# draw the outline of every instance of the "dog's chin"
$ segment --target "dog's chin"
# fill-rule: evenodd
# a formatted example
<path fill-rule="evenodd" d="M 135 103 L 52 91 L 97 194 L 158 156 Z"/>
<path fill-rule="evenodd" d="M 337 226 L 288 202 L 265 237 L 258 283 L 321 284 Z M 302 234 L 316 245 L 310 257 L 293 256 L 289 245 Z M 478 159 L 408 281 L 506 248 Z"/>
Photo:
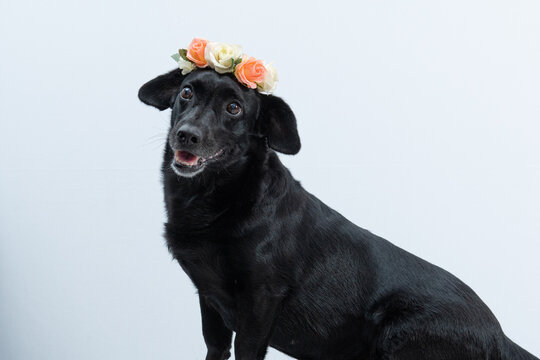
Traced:
<path fill-rule="evenodd" d="M 187 151 L 183 150 L 174 150 L 174 158 L 171 164 L 173 171 L 178 175 L 184 177 L 193 177 L 201 173 L 208 165 L 217 161 L 223 156 L 225 150 L 221 149 L 213 154 L 206 157 L 203 157 Z"/>

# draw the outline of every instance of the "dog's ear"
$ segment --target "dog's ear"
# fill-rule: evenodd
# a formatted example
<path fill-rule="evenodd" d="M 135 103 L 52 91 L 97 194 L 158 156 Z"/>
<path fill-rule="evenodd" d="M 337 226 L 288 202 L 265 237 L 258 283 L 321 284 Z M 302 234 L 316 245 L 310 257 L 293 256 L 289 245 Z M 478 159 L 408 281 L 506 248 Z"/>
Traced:
<path fill-rule="evenodd" d="M 262 135 L 267 137 L 269 147 L 281 153 L 293 155 L 299 152 L 301 145 L 297 129 L 297 125 L 295 116 L 290 107 L 281 98 L 271 95 L 261 95 L 261 111 L 259 117 L 261 131 Z"/>
<path fill-rule="evenodd" d="M 157 108 L 161 111 L 171 107 L 172 100 L 180 91 L 180 86 L 185 76 L 181 74 L 181 69 L 176 69 L 165 74 L 159 76 L 147 82 L 139 89 L 138 96 L 141 101 L 146 104 Z"/>

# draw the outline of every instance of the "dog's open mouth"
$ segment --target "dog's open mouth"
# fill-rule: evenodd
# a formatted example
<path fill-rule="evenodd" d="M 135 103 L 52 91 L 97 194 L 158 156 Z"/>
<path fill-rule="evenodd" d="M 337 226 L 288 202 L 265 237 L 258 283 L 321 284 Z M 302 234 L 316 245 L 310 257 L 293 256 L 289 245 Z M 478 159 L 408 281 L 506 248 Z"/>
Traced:
<path fill-rule="evenodd" d="M 223 149 L 222 149 L 213 154 L 205 158 L 194 154 L 190 152 L 182 150 L 176 150 L 174 158 L 175 164 L 191 168 L 199 168 L 203 166 L 207 161 L 213 160 L 217 158 L 223 154 Z"/>

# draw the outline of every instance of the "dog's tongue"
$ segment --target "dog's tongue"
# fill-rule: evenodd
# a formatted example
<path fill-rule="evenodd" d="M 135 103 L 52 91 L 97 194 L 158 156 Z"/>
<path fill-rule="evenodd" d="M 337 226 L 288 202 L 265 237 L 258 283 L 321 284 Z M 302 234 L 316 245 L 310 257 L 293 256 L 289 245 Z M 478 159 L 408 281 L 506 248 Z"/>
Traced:
<path fill-rule="evenodd" d="M 185 165 L 192 166 L 197 164 L 199 157 L 189 152 L 185 151 L 176 151 L 175 156 L 175 160 L 179 163 L 183 165 Z"/>

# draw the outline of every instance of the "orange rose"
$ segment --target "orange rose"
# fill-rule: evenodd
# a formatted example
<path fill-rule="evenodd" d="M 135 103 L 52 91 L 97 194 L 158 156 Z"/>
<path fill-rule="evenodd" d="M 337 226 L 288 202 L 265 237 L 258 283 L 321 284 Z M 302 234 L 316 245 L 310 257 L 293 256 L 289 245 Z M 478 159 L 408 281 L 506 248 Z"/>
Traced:
<path fill-rule="evenodd" d="M 242 62 L 236 65 L 235 71 L 235 75 L 238 81 L 253 89 L 257 88 L 257 83 L 263 82 L 267 71 L 262 61 L 263 60 L 257 60 L 253 57 L 247 58 L 247 56 L 243 54 Z"/>
<path fill-rule="evenodd" d="M 210 42 L 204 39 L 198 38 L 194 38 L 188 47 L 186 57 L 198 66 L 202 68 L 207 66 L 207 62 L 205 58 L 205 51 L 206 45 Z"/>

